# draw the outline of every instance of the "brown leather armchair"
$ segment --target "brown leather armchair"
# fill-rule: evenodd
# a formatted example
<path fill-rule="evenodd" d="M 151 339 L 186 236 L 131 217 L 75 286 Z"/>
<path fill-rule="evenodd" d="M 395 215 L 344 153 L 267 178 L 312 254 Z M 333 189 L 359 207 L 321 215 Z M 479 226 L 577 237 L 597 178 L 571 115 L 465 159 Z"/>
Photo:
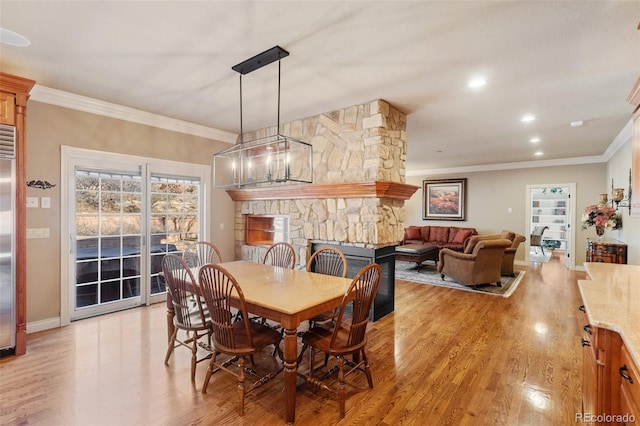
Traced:
<path fill-rule="evenodd" d="M 501 271 L 501 275 L 515 276 L 514 267 L 515 255 L 519 246 L 522 242 L 526 241 L 526 237 L 520 234 L 515 233 L 512 240 L 512 245 L 505 250 L 502 260 Z"/>
<path fill-rule="evenodd" d="M 520 244 L 522 242 L 526 241 L 526 237 L 509 230 L 503 230 L 501 234 L 497 234 L 476 236 L 472 236 L 469 240 L 465 248 L 465 253 L 471 253 L 475 245 L 480 241 L 502 239 L 508 239 L 511 243 L 511 247 L 506 248 L 502 258 L 501 269 L 501 275 L 508 276 L 514 276 L 514 265 L 515 255 Z"/>
<path fill-rule="evenodd" d="M 487 239 L 477 241 L 471 249 L 470 253 L 461 253 L 445 248 L 440 251 L 439 256 L 438 270 L 443 280 L 445 275 L 462 284 L 469 285 L 468 286 L 493 283 L 501 287 L 501 280 L 500 282 L 502 260 L 505 250 L 512 245 L 512 241 L 505 239 Z M 470 243 L 467 248 L 472 244 Z"/>

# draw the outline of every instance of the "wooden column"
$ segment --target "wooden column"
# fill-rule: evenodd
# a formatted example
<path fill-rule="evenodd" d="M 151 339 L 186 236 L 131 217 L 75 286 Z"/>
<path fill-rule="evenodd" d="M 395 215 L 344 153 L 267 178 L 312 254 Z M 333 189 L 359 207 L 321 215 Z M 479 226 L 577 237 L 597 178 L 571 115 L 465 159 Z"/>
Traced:
<path fill-rule="evenodd" d="M 29 93 L 34 85 L 35 81 L 3 73 L 0 73 L 0 91 L 3 101 L 6 101 L 6 108 L 1 108 L 8 113 L 1 120 L 16 127 L 16 157 L 15 162 L 16 166 L 15 235 L 15 262 L 16 274 L 15 292 L 16 302 L 16 328 L 15 355 L 21 355 L 26 353 L 26 285 L 27 281 L 26 272 L 26 138 L 26 110 Z M 13 117 L 11 113 L 13 108 Z"/>

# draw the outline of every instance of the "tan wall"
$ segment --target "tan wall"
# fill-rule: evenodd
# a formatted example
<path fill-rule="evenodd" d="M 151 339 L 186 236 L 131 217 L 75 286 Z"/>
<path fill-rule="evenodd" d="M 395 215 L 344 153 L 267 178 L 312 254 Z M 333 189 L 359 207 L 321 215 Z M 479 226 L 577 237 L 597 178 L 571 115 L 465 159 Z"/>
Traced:
<path fill-rule="evenodd" d="M 563 183 L 576 183 L 576 208 L 573 219 L 576 245 L 574 251 L 576 266 L 581 266 L 585 259 L 586 237 L 595 238 L 595 230 L 589 229 L 584 231 L 580 230 L 580 220 L 584 207 L 599 200 L 598 194 L 608 191 L 606 183 L 606 164 L 596 164 L 481 172 L 431 176 L 409 176 L 406 183 L 421 186 L 424 179 L 456 178 L 467 178 L 467 220 L 463 222 L 422 221 L 422 189 L 418 190 L 405 204 L 407 225 L 433 224 L 448 224 L 456 226 L 471 226 L 477 228 L 480 234 L 488 234 L 495 233 L 503 229 L 509 229 L 527 236 L 526 232 L 528 219 L 526 215 L 527 198 L 526 185 L 546 185 Z M 516 261 L 525 261 L 525 248 L 521 245 L 516 255 Z M 508 213 L 510 207 L 512 212 Z"/>
<path fill-rule="evenodd" d="M 50 239 L 28 239 L 27 244 L 27 319 L 28 323 L 59 317 L 60 313 L 60 265 L 63 260 L 60 253 L 60 239 L 69 237 L 60 235 L 60 182 L 60 149 L 61 145 L 125 154 L 200 164 L 212 165 L 212 154 L 229 145 L 221 142 L 82 112 L 29 100 L 27 123 L 27 180 L 45 180 L 57 186 L 47 190 L 27 188 L 27 197 L 51 197 L 51 209 L 31 208 L 27 210 L 27 228 L 50 228 Z M 224 258 L 233 259 L 233 203 L 224 191 L 214 190 L 210 220 L 210 239 L 220 244 Z M 225 223 L 225 230 L 220 232 L 220 223 Z"/>
<path fill-rule="evenodd" d="M 608 236 L 624 241 L 628 246 L 628 258 L 627 260 L 629 264 L 640 265 L 640 217 L 630 217 L 628 208 L 624 207 L 619 207 L 618 212 L 622 217 L 622 228 L 615 231 L 607 231 Z M 631 139 L 622 146 L 610 160 L 607 165 L 607 192 L 611 195 L 611 187 L 612 179 L 616 188 L 624 188 L 625 197 L 628 197 L 629 181 L 629 171 L 631 167 L 632 159 L 632 142 Z M 640 191 L 640 188 L 635 188 L 634 191 Z M 639 171 L 634 173 L 640 173 Z"/>

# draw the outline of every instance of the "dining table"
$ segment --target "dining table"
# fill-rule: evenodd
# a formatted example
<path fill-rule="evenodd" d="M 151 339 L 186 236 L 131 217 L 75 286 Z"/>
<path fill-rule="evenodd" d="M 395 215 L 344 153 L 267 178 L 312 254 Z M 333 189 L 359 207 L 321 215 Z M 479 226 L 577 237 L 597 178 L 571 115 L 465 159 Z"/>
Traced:
<path fill-rule="evenodd" d="M 283 339 L 284 343 L 283 356 L 285 407 L 285 419 L 288 424 L 295 423 L 296 390 L 297 386 L 298 328 L 302 322 L 324 312 L 329 311 L 339 306 L 353 279 L 273 266 L 240 260 L 220 263 L 237 281 L 244 295 L 247 310 L 251 313 L 279 323 L 284 329 Z M 173 320 L 174 314 L 169 292 L 167 294 L 167 325 L 168 337 L 172 335 L 174 327 Z M 197 280 L 197 268 L 193 273 Z"/>

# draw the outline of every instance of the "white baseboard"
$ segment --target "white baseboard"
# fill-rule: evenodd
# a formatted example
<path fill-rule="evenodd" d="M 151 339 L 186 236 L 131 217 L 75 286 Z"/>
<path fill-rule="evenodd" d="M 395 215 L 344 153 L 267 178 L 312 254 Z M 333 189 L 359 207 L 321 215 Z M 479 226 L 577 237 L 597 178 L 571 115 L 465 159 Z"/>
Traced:
<path fill-rule="evenodd" d="M 27 334 L 61 327 L 61 321 L 59 317 L 51 318 L 27 323 Z"/>

